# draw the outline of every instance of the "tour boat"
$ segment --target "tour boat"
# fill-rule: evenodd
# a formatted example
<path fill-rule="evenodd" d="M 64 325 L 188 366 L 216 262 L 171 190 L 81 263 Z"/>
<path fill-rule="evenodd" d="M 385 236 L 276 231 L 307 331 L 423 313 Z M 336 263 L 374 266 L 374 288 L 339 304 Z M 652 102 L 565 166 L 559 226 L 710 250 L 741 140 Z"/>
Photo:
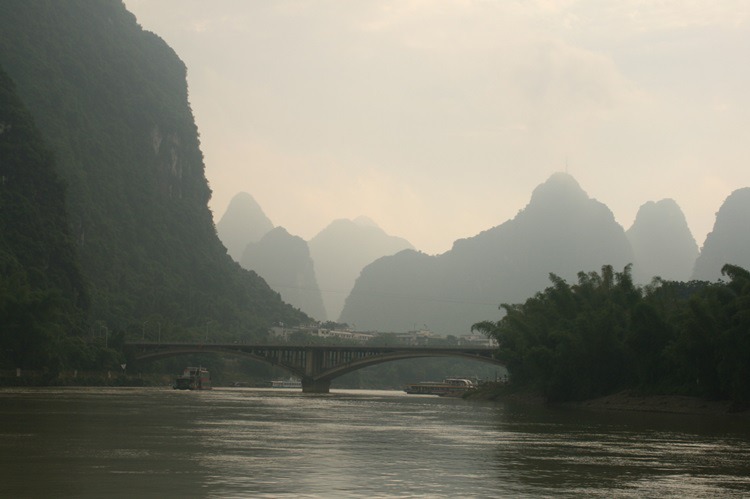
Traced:
<path fill-rule="evenodd" d="M 460 396 L 469 391 L 476 389 L 476 385 L 471 379 L 461 378 L 447 378 L 440 382 L 422 382 L 404 385 L 404 391 L 408 394 L 435 395 L 444 396 Z"/>
<path fill-rule="evenodd" d="M 176 377 L 173 387 L 174 389 L 187 390 L 211 390 L 211 380 L 209 371 L 205 368 L 201 367 L 186 367 L 182 374 Z"/>
<path fill-rule="evenodd" d="M 282 380 L 271 380 L 271 388 L 302 388 L 301 380 L 293 378 L 289 378 Z"/>

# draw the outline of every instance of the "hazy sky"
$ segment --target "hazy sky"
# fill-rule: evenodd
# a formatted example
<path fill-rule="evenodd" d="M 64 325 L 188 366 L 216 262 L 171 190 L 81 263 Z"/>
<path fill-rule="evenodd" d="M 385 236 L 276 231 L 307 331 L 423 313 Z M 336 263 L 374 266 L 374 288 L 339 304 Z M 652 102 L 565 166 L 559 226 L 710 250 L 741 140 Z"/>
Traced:
<path fill-rule="evenodd" d="M 629 228 L 639 207 L 647 201 L 673 197 L 682 208 L 699 247 L 712 227 L 716 210 L 734 189 L 750 186 L 750 2 L 742 0 L 553 1 L 435 0 L 355 1 L 125 0 L 141 25 L 165 39 L 187 65 L 190 100 L 201 136 L 207 175 L 214 195 L 210 204 L 217 222 L 237 191 L 251 192 L 273 222 L 308 240 L 334 219 L 367 215 L 389 233 L 406 238 L 419 249 L 431 254 L 446 252 L 455 239 L 471 236 L 514 217 L 528 202 L 533 188 L 566 167 L 589 195 L 608 205 L 623 228 Z"/>

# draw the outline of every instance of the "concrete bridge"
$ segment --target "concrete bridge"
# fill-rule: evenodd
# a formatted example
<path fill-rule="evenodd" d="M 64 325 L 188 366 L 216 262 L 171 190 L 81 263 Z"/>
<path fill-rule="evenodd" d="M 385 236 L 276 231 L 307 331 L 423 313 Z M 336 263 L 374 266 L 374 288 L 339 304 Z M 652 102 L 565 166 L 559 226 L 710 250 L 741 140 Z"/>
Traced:
<path fill-rule="evenodd" d="M 347 346 L 244 344 L 239 343 L 223 344 L 130 342 L 125 344 L 126 350 L 131 352 L 135 361 L 163 358 L 185 354 L 210 353 L 244 356 L 283 368 L 301 379 L 303 393 L 328 393 L 332 379 L 365 367 L 390 361 L 424 357 L 456 357 L 503 365 L 496 357 L 497 349 L 486 347 L 463 347 L 459 346 L 443 347 L 408 346 Z"/>

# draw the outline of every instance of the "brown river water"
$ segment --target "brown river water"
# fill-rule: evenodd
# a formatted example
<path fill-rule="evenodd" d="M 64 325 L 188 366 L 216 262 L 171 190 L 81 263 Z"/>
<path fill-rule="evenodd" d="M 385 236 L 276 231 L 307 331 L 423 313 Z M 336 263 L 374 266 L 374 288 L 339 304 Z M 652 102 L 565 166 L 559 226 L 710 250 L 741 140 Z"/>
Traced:
<path fill-rule="evenodd" d="M 412 395 L 391 391 L 339 390 L 327 395 L 305 395 L 293 390 L 230 388 L 207 391 L 175 391 L 169 388 L 28 388 L 0 390 L 0 497 L 143 498 L 420 497 L 750 497 L 750 426 L 746 417 L 600 412 L 566 408 L 555 409 Z"/>

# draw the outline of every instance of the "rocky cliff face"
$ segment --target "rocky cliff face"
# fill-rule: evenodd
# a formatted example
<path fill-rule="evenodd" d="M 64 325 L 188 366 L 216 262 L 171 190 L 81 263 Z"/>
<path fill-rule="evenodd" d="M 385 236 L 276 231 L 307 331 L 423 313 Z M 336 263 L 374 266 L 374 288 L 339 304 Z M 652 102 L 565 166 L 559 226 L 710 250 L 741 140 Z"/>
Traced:
<path fill-rule="evenodd" d="M 291 235 L 282 227 L 277 227 L 266 234 L 256 243 L 249 243 L 243 253 L 240 263 L 243 267 L 256 272 L 265 279 L 271 288 L 279 292 L 284 301 L 300 309 L 312 318 L 321 321 L 326 321 L 326 316 L 312 260 L 310 256 L 308 245 L 302 238 Z"/>
<path fill-rule="evenodd" d="M 316 270 L 327 315 L 333 321 L 339 317 L 346 298 L 363 268 L 377 259 L 387 255 L 392 255 L 404 249 L 411 249 L 412 245 L 404 239 L 389 235 L 370 220 L 364 217 L 354 220 L 340 219 L 333 222 L 308 242 Z"/>
<path fill-rule="evenodd" d="M 665 199 L 657 202 L 649 202 L 640 207 L 634 223 L 626 233 L 634 253 L 633 279 L 636 283 L 647 284 L 656 276 L 669 280 L 684 281 L 689 280 L 699 252 L 698 247 L 689 229 L 683 213 L 675 201 L 671 199 Z"/>
<path fill-rule="evenodd" d="M 467 239 L 456 241 L 450 251 L 435 257 L 409 251 L 382 258 L 365 268 L 346 301 L 340 320 L 364 329 L 402 331 L 425 325 L 434 331 L 449 334 L 462 334 L 468 332 L 472 324 L 484 320 L 495 320 L 499 318 L 498 304 L 519 302 L 549 285 L 549 273 L 554 273 L 570 281 L 575 281 L 578 271 L 598 270 L 606 263 L 621 268 L 633 261 L 633 255 L 623 229 L 606 206 L 588 197 L 573 178 L 559 172 L 535 189 L 528 205 L 512 220 Z"/>
<path fill-rule="evenodd" d="M 750 269 L 750 207 L 750 188 L 742 188 L 731 193 L 718 211 L 713 229 L 707 236 L 699 257 L 696 262 L 692 278 L 698 280 L 715 281 L 721 277 L 721 268 L 726 264 L 736 265 L 746 269 Z"/>
<path fill-rule="evenodd" d="M 188 102 L 185 65 L 162 39 L 142 29 L 120 1 L 41 1 L 8 0 L 0 3 L 0 61 L 16 84 L 20 96 L 55 155 L 59 172 L 68 188 L 68 211 L 85 278 L 91 285 L 91 319 L 115 331 L 137 325 L 157 316 L 165 333 L 173 330 L 186 334 L 210 320 L 213 324 L 237 327 L 252 335 L 264 329 L 267 324 L 281 320 L 292 323 L 304 317 L 283 302 L 258 276 L 242 270 L 231 260 L 217 237 L 208 204 L 211 193 L 206 180 L 197 131 Z"/>

